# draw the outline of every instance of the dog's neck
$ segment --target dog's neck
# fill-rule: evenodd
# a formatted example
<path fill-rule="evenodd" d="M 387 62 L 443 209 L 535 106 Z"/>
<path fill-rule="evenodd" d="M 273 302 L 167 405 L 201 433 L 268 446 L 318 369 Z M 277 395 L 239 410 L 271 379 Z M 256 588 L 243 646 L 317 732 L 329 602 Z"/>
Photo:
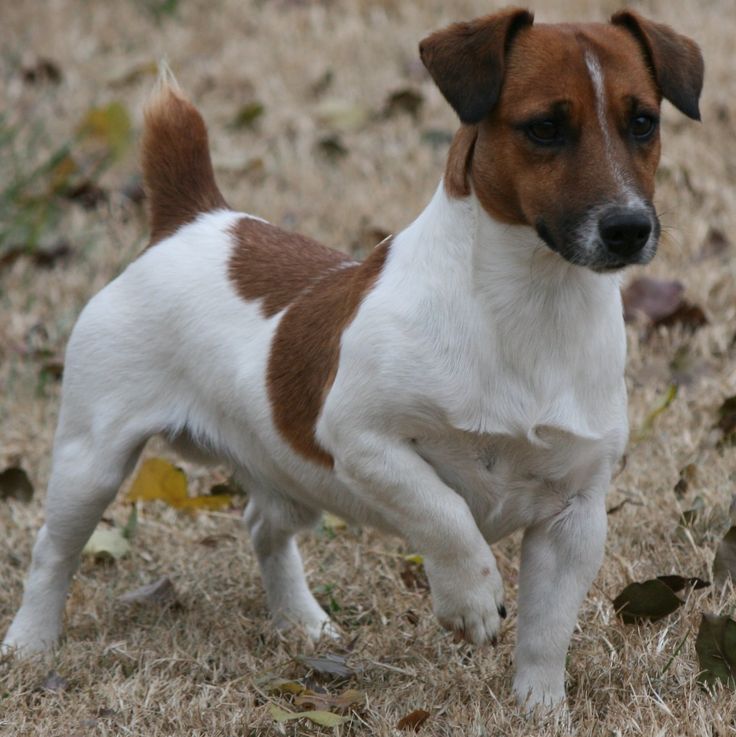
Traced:
<path fill-rule="evenodd" d="M 567 262 L 544 243 L 531 226 L 511 225 L 498 221 L 486 212 L 474 194 L 463 198 L 449 197 L 442 181 L 430 202 L 414 223 L 405 232 L 409 237 L 407 244 L 415 268 L 432 271 L 447 284 L 452 281 L 468 295 L 488 304 L 488 308 L 497 314 L 502 314 L 508 306 L 508 299 L 535 304 L 548 311 L 561 300 L 569 300 L 573 294 L 579 299 L 594 302 L 588 307 L 609 302 L 618 304 L 621 278 L 618 273 L 600 274 Z"/>
<path fill-rule="evenodd" d="M 618 274 L 599 274 L 568 263 L 544 244 L 531 227 L 507 225 L 491 219 L 474 196 L 450 198 L 441 184 L 430 203 L 415 221 L 393 241 L 386 275 L 418 331 L 428 334 L 446 358 L 446 384 L 456 388 L 457 427 L 507 430 L 520 420 L 525 432 L 538 423 L 556 424 L 582 435 L 596 434 L 598 428 L 589 425 L 585 418 L 596 415 L 623 391 L 625 342 Z M 499 396 L 514 400 L 499 402 Z"/>

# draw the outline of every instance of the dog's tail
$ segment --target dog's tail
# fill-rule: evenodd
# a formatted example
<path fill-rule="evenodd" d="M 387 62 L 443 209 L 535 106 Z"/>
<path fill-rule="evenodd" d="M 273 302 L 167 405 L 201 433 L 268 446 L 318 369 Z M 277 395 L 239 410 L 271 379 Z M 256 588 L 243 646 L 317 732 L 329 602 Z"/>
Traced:
<path fill-rule="evenodd" d="M 199 112 L 186 98 L 167 65 L 162 62 L 157 84 L 145 108 L 142 144 L 142 166 L 144 186 L 149 204 L 151 227 L 151 245 L 174 233 L 183 225 L 192 221 L 201 213 L 228 207 L 216 184 L 210 156 L 206 126 Z"/>

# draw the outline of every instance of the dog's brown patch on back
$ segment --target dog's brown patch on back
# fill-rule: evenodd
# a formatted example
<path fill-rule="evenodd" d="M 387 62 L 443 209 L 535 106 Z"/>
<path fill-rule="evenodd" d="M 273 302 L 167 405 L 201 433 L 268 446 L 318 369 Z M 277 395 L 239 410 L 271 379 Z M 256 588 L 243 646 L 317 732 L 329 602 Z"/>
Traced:
<path fill-rule="evenodd" d="M 267 384 L 274 422 L 279 432 L 296 452 L 315 462 L 332 468 L 334 458 L 318 444 L 315 435 L 316 424 L 326 396 L 337 373 L 342 333 L 352 321 L 364 297 L 378 279 L 389 251 L 390 239 L 386 239 L 360 264 L 347 263 L 327 272 L 307 287 L 289 306 L 279 324 L 272 343 L 267 372 Z"/>
<path fill-rule="evenodd" d="M 207 130 L 201 115 L 179 90 L 166 83 L 163 83 L 146 107 L 141 157 L 144 185 L 149 204 L 151 227 L 150 246 L 173 234 L 182 226 L 192 221 L 201 213 L 228 208 L 226 203 L 216 184 L 210 156 Z"/>
<path fill-rule="evenodd" d="M 270 317 L 288 306 L 302 292 L 331 270 L 348 261 L 348 256 L 325 246 L 310 238 L 284 230 L 272 224 L 248 217 L 241 219 L 233 229 L 235 244 L 229 263 L 229 276 L 240 296 L 246 301 L 262 300 L 262 311 L 266 317 Z"/>

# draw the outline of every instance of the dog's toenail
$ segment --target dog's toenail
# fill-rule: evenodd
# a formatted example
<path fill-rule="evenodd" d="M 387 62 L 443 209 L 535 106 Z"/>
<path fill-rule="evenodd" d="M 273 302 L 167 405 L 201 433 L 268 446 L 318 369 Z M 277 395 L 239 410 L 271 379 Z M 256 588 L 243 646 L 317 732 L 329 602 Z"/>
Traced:
<path fill-rule="evenodd" d="M 496 647 L 498 643 L 498 638 L 495 636 L 493 636 L 491 640 L 491 642 L 492 646 Z"/>
<path fill-rule="evenodd" d="M 506 606 L 502 604 L 498 606 L 498 613 L 503 620 L 507 617 L 507 611 L 505 607 Z"/>

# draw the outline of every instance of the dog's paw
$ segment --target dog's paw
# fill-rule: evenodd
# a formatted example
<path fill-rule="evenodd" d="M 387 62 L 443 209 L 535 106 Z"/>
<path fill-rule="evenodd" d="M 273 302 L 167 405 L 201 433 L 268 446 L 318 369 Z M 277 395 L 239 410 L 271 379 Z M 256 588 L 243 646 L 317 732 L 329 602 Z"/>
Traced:
<path fill-rule="evenodd" d="M 523 670 L 518 671 L 514 679 L 513 687 L 517 702 L 524 713 L 527 717 L 537 716 L 543 717 L 554 713 L 563 718 L 567 711 L 565 702 L 564 677 L 552 677 L 541 670 L 536 669 L 527 671 Z"/>
<path fill-rule="evenodd" d="M 26 625 L 20 616 L 17 616 L 8 631 L 0 646 L 0 654 L 13 656 L 17 658 L 26 658 L 50 652 L 59 638 L 57 633 Z"/>
<path fill-rule="evenodd" d="M 316 642 L 323 638 L 338 640 L 341 636 L 340 631 L 327 614 L 314 599 L 303 601 L 301 607 L 297 608 L 292 605 L 288 611 L 282 611 L 274 614 L 274 626 L 284 634 L 292 630 L 300 630 L 306 634 L 312 642 Z"/>
<path fill-rule="evenodd" d="M 433 598 L 434 612 L 442 626 L 456 633 L 467 641 L 475 645 L 480 645 L 489 641 L 495 644 L 501 621 L 506 615 L 504 604 L 504 590 L 502 581 L 492 554 L 488 551 L 487 555 L 474 562 L 464 561 L 455 566 L 441 565 L 427 558 L 426 566 Z"/>

